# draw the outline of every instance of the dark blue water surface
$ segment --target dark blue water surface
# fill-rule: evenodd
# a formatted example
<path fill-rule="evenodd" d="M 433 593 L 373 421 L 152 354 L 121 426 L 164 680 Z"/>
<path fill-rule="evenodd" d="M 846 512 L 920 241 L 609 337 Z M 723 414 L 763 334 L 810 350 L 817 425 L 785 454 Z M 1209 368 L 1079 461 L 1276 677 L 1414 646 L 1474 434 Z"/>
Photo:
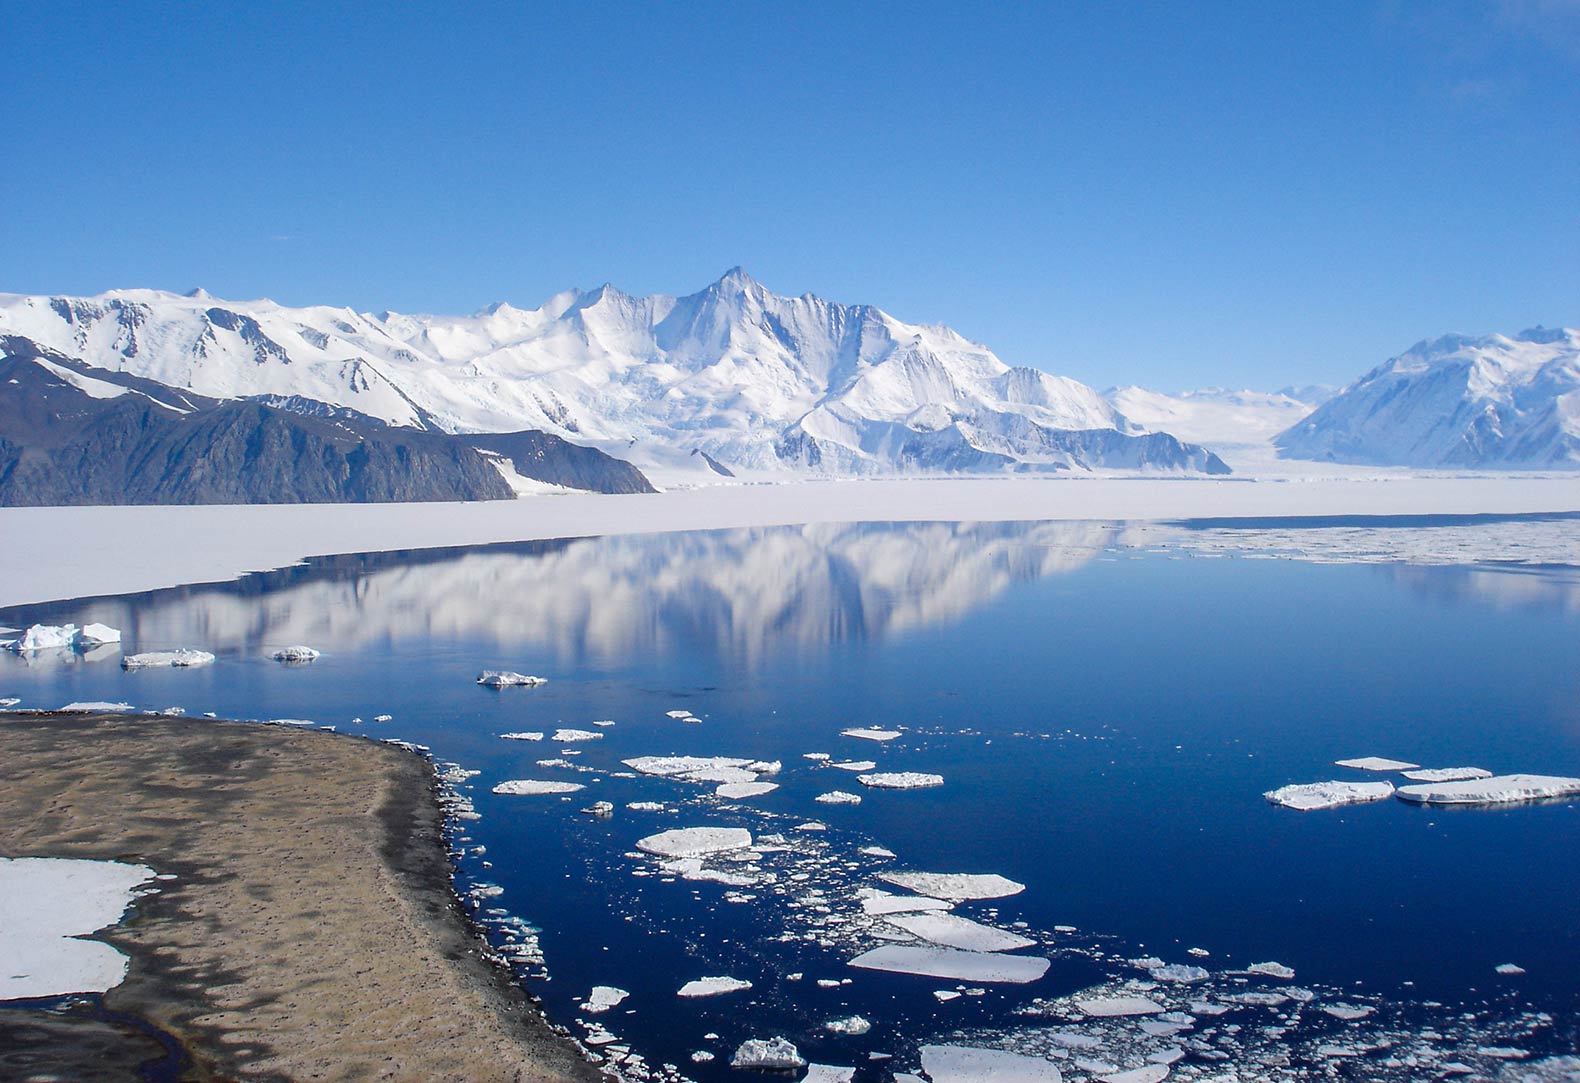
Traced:
<path fill-rule="evenodd" d="M 436 758 L 481 772 L 466 790 L 482 819 L 467 823 L 463 881 L 504 888 L 482 905 L 538 925 L 547 966 L 521 970 L 556 1018 L 571 1024 L 592 985 L 618 985 L 632 996 L 598 1021 L 652 1063 L 672 1062 L 693 1079 L 719 1079 L 741 1038 L 784 1034 L 815 1059 L 862 1066 L 861 1080 L 888 1078 L 879 1051 L 914 1069 L 916 1043 L 956 1033 L 1009 1033 L 1026 1024 L 1017 1010 L 1105 982 L 1148 978 L 1124 959 L 1147 955 L 1221 972 L 1272 959 L 1295 968 L 1298 987 L 1374 1006 L 1395 1025 L 1433 1026 L 1468 1009 L 1490 1020 L 1546 1011 L 1555 1021 L 1523 1038 L 1534 1053 L 1570 1048 L 1580 992 L 1580 802 L 1448 811 L 1390 802 L 1302 814 L 1267 804 L 1261 793 L 1289 782 L 1376 778 L 1333 766 L 1335 759 L 1374 754 L 1430 765 L 1580 776 L 1580 592 L 1571 569 L 1498 570 L 1182 557 L 1124 549 L 1118 528 L 1095 524 L 869 524 L 579 540 L 439 552 L 330 558 L 228 584 L 0 612 L 4 624 L 99 620 L 125 630 L 125 651 L 198 646 L 220 656 L 203 670 L 122 672 L 117 654 L 0 659 L 0 691 L 33 708 L 96 699 L 254 719 L 297 718 L 430 746 Z M 1002 874 L 1028 886 L 1012 898 L 961 904 L 956 913 L 1001 926 L 1020 921 L 1054 963 L 1044 980 L 941 1003 L 932 994 L 963 983 L 850 969 L 845 960 L 874 945 L 855 896 L 883 867 Z M 676 879 L 632 850 L 637 838 L 668 828 L 712 824 L 783 835 L 794 853 L 766 856 L 762 881 L 742 888 Z M 783 761 L 776 792 L 736 803 L 713 798 L 710 787 L 624 774 L 622 758 L 673 753 Z M 945 776 L 942 788 L 866 791 L 853 775 L 802 757 L 812 751 Z M 613 721 L 600 740 L 571 744 L 501 740 L 497 734 Z M 571 798 L 495 796 L 490 786 L 515 777 L 585 782 Z M 752 991 L 692 1002 L 674 997 L 684 980 L 723 973 L 754 982 Z M 546 675 L 543 688 L 491 691 L 473 683 L 483 667 Z M 310 666 L 280 666 L 268 652 L 298 642 L 325 652 Z M 905 735 L 885 745 L 839 736 L 847 726 L 893 726 Z M 874 1025 L 864 1036 L 833 1035 L 823 1022 L 859 1013 Z M 836 789 L 863 793 L 858 806 L 815 804 L 814 796 Z M 600 798 L 616 805 L 609 820 L 578 811 Z M 858 853 L 873 844 L 896 852 L 892 862 Z M 672 708 L 694 711 L 700 725 L 665 717 Z M 662 801 L 665 813 L 625 808 Z"/>

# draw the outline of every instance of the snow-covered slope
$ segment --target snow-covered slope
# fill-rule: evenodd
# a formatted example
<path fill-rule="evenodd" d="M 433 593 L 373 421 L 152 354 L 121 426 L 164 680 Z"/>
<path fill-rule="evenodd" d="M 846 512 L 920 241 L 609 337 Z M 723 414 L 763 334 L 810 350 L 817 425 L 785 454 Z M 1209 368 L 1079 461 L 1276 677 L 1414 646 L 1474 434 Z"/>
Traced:
<path fill-rule="evenodd" d="M 631 297 L 612 287 L 562 293 L 533 311 L 497 304 L 468 317 L 368 314 L 330 307 L 287 308 L 269 301 L 221 302 L 199 291 L 186 296 L 147 290 L 114 291 L 91 299 L 0 295 L 0 334 L 15 334 L 98 367 L 125 371 L 214 397 L 271 396 L 271 401 L 343 405 L 391 423 L 465 433 L 541 429 L 642 462 L 676 461 L 698 449 L 730 468 L 812 470 L 835 473 L 1097 467 L 1228 472 L 1215 456 L 1165 435 L 1141 433 L 1089 387 L 1028 368 L 1013 368 L 946 327 L 906 324 L 873 307 L 774 295 L 738 268 L 691 297 Z"/>
<path fill-rule="evenodd" d="M 1281 454 L 1290 458 L 1402 466 L 1580 469 L 1580 330 L 1536 328 L 1512 337 L 1451 335 L 1418 344 L 1369 373 L 1275 439 Z"/>
<path fill-rule="evenodd" d="M 1313 412 L 1320 400 L 1303 396 L 1321 394 L 1321 388 L 1267 392 L 1213 388 L 1172 394 L 1131 386 L 1107 390 L 1103 396 L 1124 416 L 1144 430 L 1168 432 L 1181 439 L 1219 450 L 1241 446 L 1266 445 L 1278 434 Z"/>

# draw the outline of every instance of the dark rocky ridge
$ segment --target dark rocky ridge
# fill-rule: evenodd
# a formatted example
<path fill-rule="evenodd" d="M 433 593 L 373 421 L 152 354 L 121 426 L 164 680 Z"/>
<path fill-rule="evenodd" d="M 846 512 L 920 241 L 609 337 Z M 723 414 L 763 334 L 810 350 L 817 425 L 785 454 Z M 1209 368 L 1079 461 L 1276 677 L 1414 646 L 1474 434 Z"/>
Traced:
<path fill-rule="evenodd" d="M 307 402 L 210 399 L 134 377 L 86 366 L 20 337 L 0 337 L 0 505 L 289 503 L 493 500 L 514 498 L 514 493 L 479 447 L 506 456 L 520 475 L 557 485 L 610 493 L 654 492 L 642 473 L 628 463 L 543 433 L 529 432 L 470 437 L 387 425 L 354 411 Z M 113 398 L 96 398 L 48 367 L 52 364 L 128 390 Z"/>

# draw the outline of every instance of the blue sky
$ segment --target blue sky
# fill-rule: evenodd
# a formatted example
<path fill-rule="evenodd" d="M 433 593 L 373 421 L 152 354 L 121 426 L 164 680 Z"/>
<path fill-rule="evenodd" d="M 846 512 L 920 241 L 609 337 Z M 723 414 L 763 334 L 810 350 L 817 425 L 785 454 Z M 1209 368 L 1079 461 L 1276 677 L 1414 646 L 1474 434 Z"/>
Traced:
<path fill-rule="evenodd" d="M 0 95 L 7 118 L 0 215 L 5 256 L 0 291 L 84 293 L 135 285 L 381 310 L 468 312 L 496 299 L 532 307 L 562 288 L 613 282 L 630 292 L 692 292 L 739 263 L 774 290 L 877 304 L 907 320 L 948 323 L 1010 360 L 1106 384 L 1275 386 L 1306 381 L 1344 382 L 1424 336 L 1580 323 L 1580 1 L 1006 5 L 915 4 L 329 5 L 34 4 L 13 0 L 0 41 Z"/>

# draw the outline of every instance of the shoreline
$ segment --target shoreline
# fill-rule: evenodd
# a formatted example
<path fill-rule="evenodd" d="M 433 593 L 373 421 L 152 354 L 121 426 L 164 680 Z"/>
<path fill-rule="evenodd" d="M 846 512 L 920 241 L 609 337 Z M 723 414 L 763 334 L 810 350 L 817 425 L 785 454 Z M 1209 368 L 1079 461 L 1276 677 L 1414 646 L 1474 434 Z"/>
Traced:
<path fill-rule="evenodd" d="M 565 1033 L 553 1025 L 494 955 L 455 893 L 435 765 L 419 753 L 356 735 L 254 723 L 115 714 L 16 713 L 0 716 L 0 758 L 15 781 L 0 789 L 0 855 L 133 860 L 174 876 L 137 901 L 122 923 L 94 935 L 129 956 L 128 977 L 101 997 L 102 1013 L 0 1011 L 6 1025 L 92 1037 L 88 1063 L 70 1061 L 79 1040 L 49 1040 L 30 1048 L 30 1072 L 44 1071 L 39 1058 L 67 1058 L 51 1067 L 64 1078 L 85 1078 L 117 1048 L 137 1063 L 127 1039 L 104 1035 L 105 1016 L 134 1021 L 172 1039 L 187 1055 L 179 1080 L 341 1078 L 345 1079 L 589 1081 L 605 1078 Z"/>
<path fill-rule="evenodd" d="M 0 608 L 221 582 L 334 554 L 432 549 L 567 538 L 828 523 L 954 521 L 1086 521 L 1141 522 L 1358 516 L 1527 515 L 1580 512 L 1580 476 L 1482 476 L 1280 480 L 1160 478 L 1006 478 L 814 481 L 767 485 L 736 485 L 638 495 L 573 494 L 458 504 L 149 505 L 97 507 L 0 508 L 0 548 L 19 556 L 0 568 Z"/>

